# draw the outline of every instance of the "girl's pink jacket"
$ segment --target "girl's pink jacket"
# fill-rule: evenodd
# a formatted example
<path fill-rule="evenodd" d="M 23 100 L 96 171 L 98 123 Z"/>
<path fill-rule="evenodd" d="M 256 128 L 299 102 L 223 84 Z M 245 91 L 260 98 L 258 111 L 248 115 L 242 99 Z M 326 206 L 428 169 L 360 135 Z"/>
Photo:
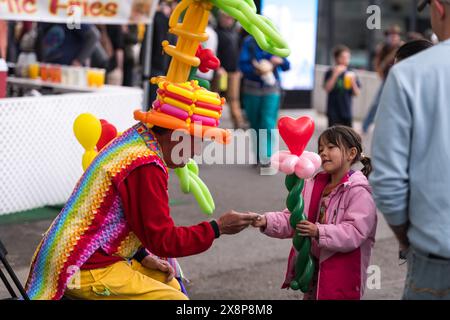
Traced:
<path fill-rule="evenodd" d="M 372 198 L 371 191 L 367 178 L 359 171 L 355 171 L 346 181 L 340 185 L 331 193 L 327 214 L 326 224 L 317 224 L 319 231 L 319 240 L 312 239 L 311 253 L 319 260 L 319 270 L 317 287 L 315 291 L 315 296 L 307 296 L 307 298 L 318 299 L 360 299 L 364 292 L 371 252 L 375 239 L 377 220 L 376 207 Z M 294 231 L 289 222 L 290 213 L 287 209 L 281 212 L 266 212 L 267 226 L 263 232 L 270 237 L 284 239 L 293 237 Z M 328 181 L 329 175 L 325 173 L 319 173 L 315 178 L 306 181 L 303 193 L 305 204 L 304 213 L 311 220 L 308 214 L 312 201 L 320 201 L 321 194 L 313 194 L 314 184 Z M 288 267 L 283 288 L 287 288 L 295 273 L 296 250 L 292 248 L 288 263 Z"/>

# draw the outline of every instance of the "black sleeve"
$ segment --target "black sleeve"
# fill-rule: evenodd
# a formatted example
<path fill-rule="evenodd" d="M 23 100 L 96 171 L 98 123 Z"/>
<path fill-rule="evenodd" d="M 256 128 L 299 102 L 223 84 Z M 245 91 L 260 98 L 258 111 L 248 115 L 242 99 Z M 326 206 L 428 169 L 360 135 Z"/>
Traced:
<path fill-rule="evenodd" d="M 114 50 L 123 49 L 124 47 L 124 38 L 121 26 L 117 25 L 108 25 L 107 28 L 107 32 L 113 46 Z"/>
<path fill-rule="evenodd" d="M 145 257 L 147 257 L 149 254 L 147 250 L 145 248 L 141 247 L 136 253 L 133 257 L 136 260 L 141 263 Z"/>

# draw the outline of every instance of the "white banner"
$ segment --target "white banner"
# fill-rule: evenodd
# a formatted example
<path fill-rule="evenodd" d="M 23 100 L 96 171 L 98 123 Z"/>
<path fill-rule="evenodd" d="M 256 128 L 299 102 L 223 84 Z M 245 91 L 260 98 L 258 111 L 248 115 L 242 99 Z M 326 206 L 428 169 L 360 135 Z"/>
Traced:
<path fill-rule="evenodd" d="M 37 21 L 59 23 L 65 23 L 74 25 L 83 23 L 92 24 L 124 24 L 147 23 L 152 21 L 159 0 L 0 0 L 0 20 Z"/>

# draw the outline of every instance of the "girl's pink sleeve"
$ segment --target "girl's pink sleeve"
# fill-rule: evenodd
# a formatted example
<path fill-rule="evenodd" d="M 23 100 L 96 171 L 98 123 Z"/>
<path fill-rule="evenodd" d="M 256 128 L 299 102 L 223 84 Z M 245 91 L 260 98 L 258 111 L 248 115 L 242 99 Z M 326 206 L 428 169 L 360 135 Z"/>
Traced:
<path fill-rule="evenodd" d="M 377 219 L 376 208 L 371 194 L 364 188 L 355 188 L 349 200 L 349 206 L 345 209 L 344 218 L 339 224 L 317 224 L 319 231 L 319 247 L 338 252 L 349 252 L 360 247 L 364 241 L 368 239 L 373 234 L 376 227 Z"/>
<path fill-rule="evenodd" d="M 288 209 L 283 210 L 285 211 L 277 212 L 268 212 L 264 214 L 267 220 L 267 225 L 265 229 L 260 228 L 262 232 L 268 236 L 275 238 L 283 239 L 288 238 L 292 238 L 294 233 L 294 229 L 290 226 L 289 220 L 291 215 Z"/>

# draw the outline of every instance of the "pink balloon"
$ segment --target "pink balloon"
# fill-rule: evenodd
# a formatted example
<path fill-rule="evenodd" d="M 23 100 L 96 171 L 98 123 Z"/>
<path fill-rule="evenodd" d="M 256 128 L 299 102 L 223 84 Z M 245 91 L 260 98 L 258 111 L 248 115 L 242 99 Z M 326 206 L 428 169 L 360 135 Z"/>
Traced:
<path fill-rule="evenodd" d="M 310 160 L 313 164 L 316 170 L 318 170 L 322 164 L 321 159 L 319 155 L 313 152 L 305 151 L 302 156 Z"/>
<path fill-rule="evenodd" d="M 300 157 L 295 167 L 295 173 L 299 178 L 304 179 L 309 178 L 313 176 L 316 170 L 316 169 L 312 161 L 304 157 Z"/>
<path fill-rule="evenodd" d="M 280 163 L 284 161 L 284 159 L 288 156 L 292 154 L 288 151 L 278 151 L 271 157 L 271 161 Z"/>
<path fill-rule="evenodd" d="M 288 155 L 283 161 L 280 166 L 280 170 L 286 174 L 289 175 L 294 173 L 295 172 L 295 168 L 299 160 L 299 157 L 295 155 Z"/>

